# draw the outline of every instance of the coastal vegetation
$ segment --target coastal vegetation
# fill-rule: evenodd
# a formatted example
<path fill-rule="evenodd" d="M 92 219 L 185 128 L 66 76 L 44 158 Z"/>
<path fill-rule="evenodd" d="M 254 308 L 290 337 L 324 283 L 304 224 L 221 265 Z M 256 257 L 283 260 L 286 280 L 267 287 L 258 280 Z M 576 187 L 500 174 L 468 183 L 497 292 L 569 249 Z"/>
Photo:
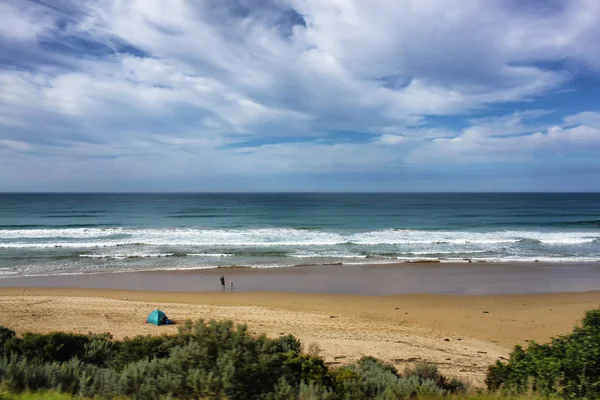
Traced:
<path fill-rule="evenodd" d="M 186 322 L 175 336 L 139 336 L 117 342 L 109 335 L 82 335 L 62 333 L 41 334 L 27 333 L 20 337 L 9 329 L 0 326 L 0 399 L 77 398 L 134 399 L 192 398 L 267 399 L 385 399 L 430 398 L 530 398 L 534 397 L 587 398 L 592 399 L 600 397 L 600 309 L 587 312 L 582 324 L 569 335 L 556 338 L 544 345 L 533 343 L 526 349 L 517 346 L 507 362 L 499 362 L 489 368 L 487 378 L 488 392 L 476 393 L 459 380 L 443 376 L 434 365 L 421 364 L 399 371 L 393 366 L 371 357 L 364 357 L 351 365 L 331 367 L 313 351 L 304 352 L 302 344 L 292 335 L 271 339 L 265 336 L 253 337 L 244 325 L 235 326 L 231 321 Z"/>
<path fill-rule="evenodd" d="M 533 342 L 525 349 L 517 345 L 506 362 L 499 361 L 488 369 L 486 381 L 489 390 L 501 389 L 508 392 L 521 393 L 532 391 L 545 395 L 557 394 L 565 398 L 580 398 L 595 399 L 600 398 L 600 310 L 592 310 L 587 312 L 580 326 L 575 328 L 572 333 L 554 338 L 548 344 L 540 344 Z"/>

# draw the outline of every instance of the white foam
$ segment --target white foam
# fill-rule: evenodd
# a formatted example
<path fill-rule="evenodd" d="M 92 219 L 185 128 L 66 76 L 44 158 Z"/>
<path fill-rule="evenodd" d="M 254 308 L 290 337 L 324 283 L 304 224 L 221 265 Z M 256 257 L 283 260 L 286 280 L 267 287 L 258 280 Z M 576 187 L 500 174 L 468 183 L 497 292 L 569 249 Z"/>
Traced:
<path fill-rule="evenodd" d="M 208 257 L 232 257 L 233 255 L 234 254 L 220 253 L 189 253 L 188 256 Z"/>
<path fill-rule="evenodd" d="M 126 254 L 80 254 L 79 257 L 88 258 L 113 258 L 117 259 L 136 258 L 152 258 L 173 256 L 175 253 L 130 253 Z"/>
<path fill-rule="evenodd" d="M 419 257 L 412 258 L 402 257 L 398 257 L 397 260 L 401 262 L 412 263 L 428 262 L 433 263 L 468 263 L 470 259 L 458 258 L 446 258 L 442 259 L 438 258 L 426 257 L 425 258 Z"/>
<path fill-rule="evenodd" d="M 18 229 L 12 230 L 0 229 L 0 239 L 18 239 L 25 238 L 29 239 L 44 238 L 73 238 L 77 239 L 86 238 L 97 238 L 123 234 L 128 233 L 128 228 L 73 228 L 51 229 Z"/>
<path fill-rule="evenodd" d="M 368 257 L 365 255 L 356 254 L 332 253 L 308 253 L 304 254 L 292 254 L 288 257 L 299 258 L 344 258 L 361 259 L 365 259 Z"/>
<path fill-rule="evenodd" d="M 410 251 L 412 250 L 402 252 L 404 256 L 413 255 L 421 255 L 442 254 L 446 254 L 450 255 L 455 254 L 472 254 L 487 253 L 491 250 L 486 249 L 484 250 L 461 249 L 445 250 L 441 250 L 434 248 L 429 249 L 431 250 L 423 251 Z"/>
<path fill-rule="evenodd" d="M 483 261 L 493 263 L 531 263 L 536 262 L 551 263 L 587 263 L 600 262 L 600 257 L 535 257 L 533 256 L 529 257 L 509 256 L 504 257 L 490 258 L 471 258 L 472 262 Z"/>
<path fill-rule="evenodd" d="M 16 271 L 12 268 L 0 268 L 0 276 L 6 276 L 18 274 L 18 271 Z"/>
<path fill-rule="evenodd" d="M 173 253 L 152 253 L 136 252 L 134 253 L 124 253 L 92 254 L 80 254 L 79 257 L 88 258 L 95 258 L 99 259 L 106 258 L 114 258 L 118 259 L 133 258 L 151 258 L 166 257 L 175 256 L 179 254 Z M 180 254 L 183 256 L 213 257 L 229 257 L 233 254 L 201 253 L 190 253 L 188 254 Z"/>
<path fill-rule="evenodd" d="M 88 248 L 126 246 L 142 244 L 153 246 L 247 246 L 261 247 L 272 246 L 332 246 L 350 243 L 366 246 L 387 245 L 426 245 L 485 246 L 513 244 L 523 240 L 539 241 L 542 245 L 577 245 L 591 243 L 598 240 L 598 234 L 593 232 L 519 231 L 512 230 L 489 232 L 459 231 L 387 230 L 353 233 L 346 233 L 280 228 L 245 229 L 232 230 L 191 228 L 136 229 L 130 228 L 72 228 L 61 229 L 0 230 L 0 248 L 51 248 L 55 247 L 74 248 Z"/>

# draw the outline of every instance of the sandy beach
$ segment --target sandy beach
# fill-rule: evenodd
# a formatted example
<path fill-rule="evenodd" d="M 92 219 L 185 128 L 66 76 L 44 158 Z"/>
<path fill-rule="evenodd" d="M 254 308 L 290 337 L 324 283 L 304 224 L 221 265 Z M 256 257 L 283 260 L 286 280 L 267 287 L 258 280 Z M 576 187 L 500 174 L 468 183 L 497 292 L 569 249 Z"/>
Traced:
<path fill-rule="evenodd" d="M 581 318 L 585 310 L 596 308 L 600 305 L 600 292 L 470 296 L 421 294 L 417 295 L 371 296 L 269 292 L 224 293 L 216 292 L 172 292 L 105 289 L 44 288 L 1 288 L 0 293 L 0 324 L 22 333 L 29 331 L 38 332 L 63 331 L 83 333 L 94 332 L 111 332 L 116 339 L 141 334 L 164 334 L 176 332 L 176 326 L 157 327 L 143 323 L 146 316 L 153 308 L 161 307 L 173 321 L 182 322 L 186 319 L 227 319 L 247 324 L 254 335 L 265 334 L 270 337 L 291 333 L 301 339 L 305 346 L 315 343 L 321 350 L 320 354 L 332 365 L 347 363 L 366 355 L 374 356 L 390 362 L 401 368 L 408 363 L 423 361 L 437 364 L 442 371 L 468 380 L 478 386 L 482 385 L 487 366 L 500 357 L 506 357 L 514 344 L 526 344 L 532 340 L 543 342 L 556 335 L 568 333 Z"/>

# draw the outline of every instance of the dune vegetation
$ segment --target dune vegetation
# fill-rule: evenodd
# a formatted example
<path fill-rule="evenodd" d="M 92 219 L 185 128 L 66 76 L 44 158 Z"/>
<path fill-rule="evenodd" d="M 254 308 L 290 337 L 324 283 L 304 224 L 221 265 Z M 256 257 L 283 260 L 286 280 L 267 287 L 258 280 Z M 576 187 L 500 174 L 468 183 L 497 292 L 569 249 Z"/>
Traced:
<path fill-rule="evenodd" d="M 365 357 L 352 364 L 339 367 L 328 366 L 314 351 L 304 351 L 301 343 L 291 335 L 274 339 L 250 334 L 245 325 L 235 325 L 230 321 L 186 322 L 175 336 L 139 336 L 116 341 L 109 335 L 82 335 L 63 333 L 40 334 L 28 333 L 18 337 L 11 329 L 0 327 L 0 399 L 68 399 L 72 398 L 135 399 L 372 399 L 454 398 L 463 399 L 526 398 L 600 398 L 600 309 L 587 312 L 581 326 L 568 335 L 556 338 L 546 345 L 533 343 L 526 349 L 517 346 L 507 361 L 490 366 L 486 380 L 488 391 L 475 390 L 459 380 L 442 375 L 435 365 L 419 364 L 399 372 L 394 366 L 371 357 Z"/>

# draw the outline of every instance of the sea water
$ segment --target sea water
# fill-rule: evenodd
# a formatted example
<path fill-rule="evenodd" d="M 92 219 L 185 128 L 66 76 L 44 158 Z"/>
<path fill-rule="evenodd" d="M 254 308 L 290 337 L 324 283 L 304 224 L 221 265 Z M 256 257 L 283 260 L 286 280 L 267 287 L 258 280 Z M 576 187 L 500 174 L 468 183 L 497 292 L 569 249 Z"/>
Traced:
<path fill-rule="evenodd" d="M 0 277 L 150 270 L 208 268 L 238 266 L 265 268 L 301 265 L 390 263 L 424 261 L 449 262 L 533 262 L 578 263 L 600 261 L 600 194 L 378 194 L 302 193 L 274 194 L 0 194 Z"/>

